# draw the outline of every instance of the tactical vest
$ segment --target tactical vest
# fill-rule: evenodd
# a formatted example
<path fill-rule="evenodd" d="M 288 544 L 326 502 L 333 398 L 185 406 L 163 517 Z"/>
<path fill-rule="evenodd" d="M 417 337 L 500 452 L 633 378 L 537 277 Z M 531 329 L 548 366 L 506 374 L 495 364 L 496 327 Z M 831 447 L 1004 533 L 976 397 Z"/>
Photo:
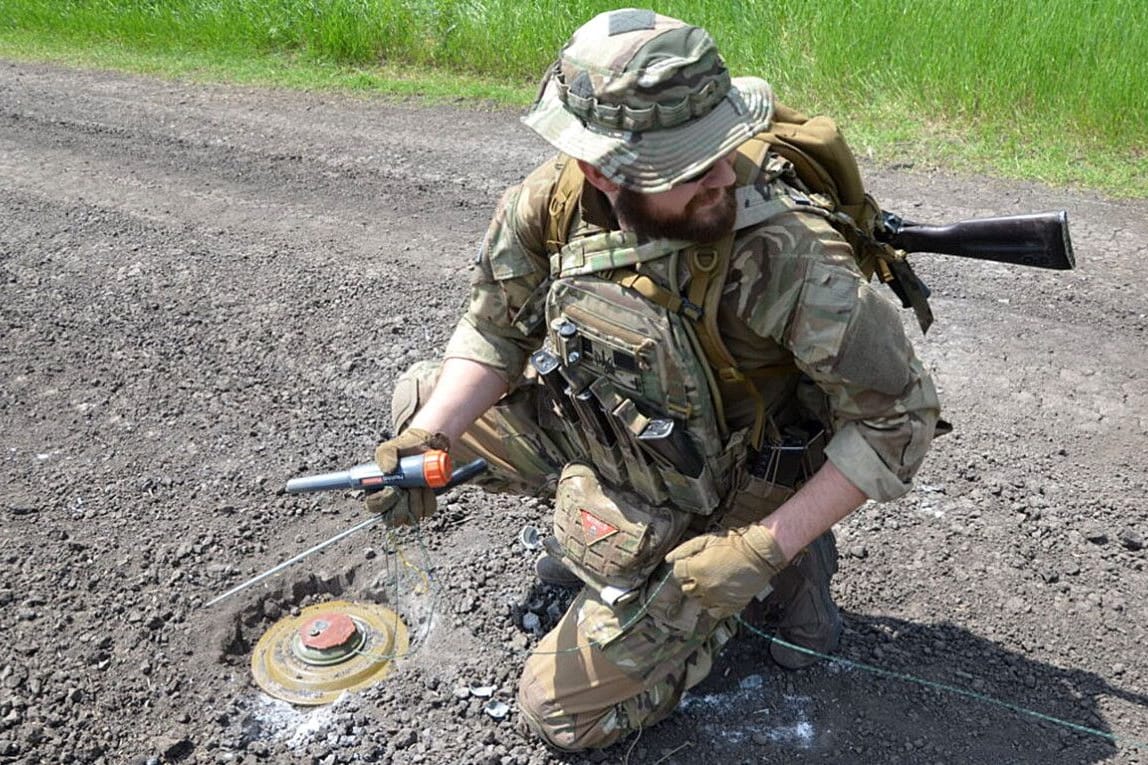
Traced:
<path fill-rule="evenodd" d="M 655 506 L 668 502 L 694 513 L 712 513 L 728 489 L 733 469 L 747 454 L 786 440 L 769 421 L 757 383 L 760 378 L 795 373 L 794 364 L 744 372 L 725 346 L 717 327 L 718 306 L 724 287 L 736 232 L 790 211 L 823 217 L 849 241 L 863 275 L 889 284 L 916 314 L 924 331 L 932 321 L 924 290 L 901 253 L 878 241 L 873 231 L 882 224 L 880 207 L 863 189 L 857 164 L 835 124 L 826 117 L 810 118 L 778 104 L 772 129 L 741 144 L 735 165 L 738 215 L 733 232 L 710 246 L 662 240 L 638 244 L 632 235 L 613 231 L 567 241 L 584 180 L 575 161 L 559 157 L 559 175 L 549 201 L 545 226 L 552 282 L 546 306 L 549 335 L 572 403 L 565 419 L 577 422 L 576 436 L 602 476 L 618 487 L 632 489 Z M 719 381 L 740 386 L 755 405 L 755 423 L 748 431 L 727 432 Z M 680 290 L 680 275 L 688 270 L 688 287 Z"/>
<path fill-rule="evenodd" d="M 716 327 L 717 306 L 734 238 L 708 246 L 670 240 L 639 241 L 630 233 L 615 231 L 576 238 L 555 248 L 551 256 L 551 283 L 545 305 L 550 345 L 565 385 L 566 420 L 574 423 L 574 435 L 601 476 L 617 487 L 631 489 L 653 505 L 669 504 L 692 513 L 710 514 L 728 492 L 735 466 L 745 458 L 747 446 L 760 446 L 766 427 L 763 404 L 754 382 L 741 372 L 722 343 Z M 739 217 L 735 229 L 745 228 L 802 206 L 783 183 L 762 183 L 760 172 L 765 146 L 746 146 L 734 167 L 738 175 Z M 758 414 L 753 429 L 728 432 L 717 379 L 745 382 L 747 392 L 757 398 Z M 793 364 L 759 372 L 770 375 L 794 373 Z M 689 285 L 682 293 L 681 274 L 689 273 Z M 552 204 L 551 215 L 563 216 Z"/>

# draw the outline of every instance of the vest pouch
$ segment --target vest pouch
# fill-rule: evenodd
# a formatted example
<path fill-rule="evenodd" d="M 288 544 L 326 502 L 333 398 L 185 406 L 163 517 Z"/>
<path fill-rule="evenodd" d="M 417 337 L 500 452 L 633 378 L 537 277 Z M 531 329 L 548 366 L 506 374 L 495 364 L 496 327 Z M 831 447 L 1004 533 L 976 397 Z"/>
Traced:
<path fill-rule="evenodd" d="M 641 415 L 632 400 L 620 397 L 608 379 L 600 378 L 590 385 L 590 389 L 607 416 L 608 422 L 616 438 L 619 449 L 624 459 L 623 465 L 628 483 L 645 501 L 653 505 L 661 505 L 670 498 L 660 476 L 661 471 L 641 444 L 638 437 L 649 420 Z"/>
<path fill-rule="evenodd" d="M 687 527 L 691 517 L 688 513 L 649 504 L 633 493 L 621 491 L 601 482 L 593 469 L 583 463 L 571 463 L 563 471 L 557 486 L 554 521 L 554 541 L 565 564 L 593 589 L 611 602 L 626 601 L 629 593 L 636 595 L 639 589 L 677 543 Z"/>
<path fill-rule="evenodd" d="M 780 438 L 763 445 L 762 449 L 751 454 L 739 474 L 737 485 L 718 524 L 724 528 L 736 528 L 758 522 L 768 516 L 795 494 L 797 490 L 819 470 L 826 460 L 824 452 L 827 436 L 822 425 L 814 420 L 782 427 Z"/>
<path fill-rule="evenodd" d="M 776 483 L 767 479 L 743 472 L 737 489 L 733 494 L 717 525 L 722 528 L 729 529 L 744 527 L 761 521 L 777 509 L 797 492 L 794 488 Z"/>
<path fill-rule="evenodd" d="M 607 480 L 617 486 L 625 485 L 625 462 L 618 446 L 617 436 L 607 417 L 596 399 L 588 387 L 568 397 L 575 411 L 589 459 L 598 469 Z"/>
<path fill-rule="evenodd" d="M 672 499 L 676 505 L 689 512 L 704 516 L 712 514 L 721 504 L 721 499 L 733 484 L 733 477 L 740 467 L 745 456 L 745 429 L 732 433 L 723 450 L 714 460 L 705 464 L 700 474 L 695 478 L 678 471 L 666 470 L 662 472 L 662 478 Z M 721 482 L 714 476 L 723 476 L 726 483 Z"/>
<path fill-rule="evenodd" d="M 616 464 L 591 451 L 588 459 L 605 481 L 638 494 L 650 505 L 668 504 L 691 513 L 710 514 L 719 506 L 723 488 L 719 483 L 730 479 L 722 459 L 722 438 L 710 391 L 705 360 L 699 357 L 690 340 L 684 318 L 649 300 L 636 290 L 593 273 L 558 277 L 548 293 L 547 311 L 550 339 L 563 365 L 563 373 L 578 390 L 591 393 L 605 419 L 620 459 Z M 648 424 L 674 422 L 675 449 L 692 458 L 673 465 L 652 443 L 642 441 Z M 642 273 L 649 276 L 671 267 L 670 259 L 641 263 Z M 612 472 L 622 472 L 622 481 L 616 480 Z"/>

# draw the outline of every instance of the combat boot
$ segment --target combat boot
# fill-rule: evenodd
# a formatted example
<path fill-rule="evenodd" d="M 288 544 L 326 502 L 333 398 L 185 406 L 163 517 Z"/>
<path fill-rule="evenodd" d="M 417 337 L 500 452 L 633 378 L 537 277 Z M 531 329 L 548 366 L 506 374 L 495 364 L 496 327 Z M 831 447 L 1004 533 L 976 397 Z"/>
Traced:
<path fill-rule="evenodd" d="M 838 569 L 838 555 L 835 538 L 831 530 L 819 537 L 785 569 L 772 579 L 773 590 L 765 600 L 764 607 L 766 622 L 782 640 L 821 653 L 831 653 L 838 648 L 843 628 L 839 610 L 833 600 L 830 589 L 830 580 Z M 777 642 L 772 642 L 769 648 L 771 656 L 779 665 L 788 669 L 798 669 L 810 666 L 818 661 L 818 657 L 795 650 Z"/>
<path fill-rule="evenodd" d="M 565 588 L 580 588 L 584 582 L 558 558 L 546 552 L 535 562 L 535 572 L 538 579 L 543 583 Z"/>

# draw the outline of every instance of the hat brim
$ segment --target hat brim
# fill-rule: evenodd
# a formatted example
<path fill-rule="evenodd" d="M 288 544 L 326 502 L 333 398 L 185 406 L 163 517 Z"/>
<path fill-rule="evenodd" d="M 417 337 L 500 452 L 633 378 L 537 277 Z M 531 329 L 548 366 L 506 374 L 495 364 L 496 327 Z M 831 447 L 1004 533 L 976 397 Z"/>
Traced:
<path fill-rule="evenodd" d="M 521 121 L 562 152 L 593 165 L 612 181 L 626 188 L 645 193 L 665 191 L 708 167 L 752 136 L 768 128 L 772 117 L 773 101 L 770 87 L 764 80 L 754 77 L 733 78 L 730 93 L 706 115 L 677 127 L 639 132 L 590 128 L 565 108 L 560 97 L 557 83 L 551 78 L 538 102 Z"/>

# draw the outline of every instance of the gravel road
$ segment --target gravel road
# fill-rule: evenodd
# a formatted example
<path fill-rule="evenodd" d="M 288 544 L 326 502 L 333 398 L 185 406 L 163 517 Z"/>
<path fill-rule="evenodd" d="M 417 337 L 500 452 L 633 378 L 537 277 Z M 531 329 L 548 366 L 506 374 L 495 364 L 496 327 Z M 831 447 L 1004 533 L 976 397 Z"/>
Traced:
<path fill-rule="evenodd" d="M 515 732 L 514 689 L 520 660 L 562 605 L 563 594 L 532 583 L 533 556 L 518 540 L 524 525 L 548 529 L 548 505 L 456 489 L 420 533 L 363 532 L 214 607 L 202 605 L 220 592 L 359 521 L 363 510 L 351 496 L 282 494 L 286 478 L 362 463 L 389 429 L 389 393 L 399 371 L 441 350 L 465 301 L 468 265 L 496 198 L 548 152 L 510 113 L 344 96 L 210 86 L 0 61 L 0 644 L 0 763 L 666 763 L 1148 763 L 1148 449 L 1148 311 L 1142 283 L 1148 252 L 1148 203 L 911 168 L 864 167 L 871 188 L 886 207 L 923 222 L 1067 208 L 1080 268 L 1059 274 L 920 255 L 917 270 L 933 289 L 937 323 L 926 339 L 909 329 L 939 385 L 955 433 L 937 441 L 913 492 L 890 505 L 868 505 L 840 526 L 841 569 L 835 591 L 847 619 L 842 661 L 791 674 L 771 664 L 762 638 L 745 631 L 668 722 L 601 754 L 561 756 Z M 261 694 L 247 666 L 255 640 L 281 615 L 331 596 L 388 599 L 409 619 L 415 649 L 383 683 L 320 709 L 295 708 Z M 484 712 L 486 690 L 510 706 L 502 720 Z"/>

